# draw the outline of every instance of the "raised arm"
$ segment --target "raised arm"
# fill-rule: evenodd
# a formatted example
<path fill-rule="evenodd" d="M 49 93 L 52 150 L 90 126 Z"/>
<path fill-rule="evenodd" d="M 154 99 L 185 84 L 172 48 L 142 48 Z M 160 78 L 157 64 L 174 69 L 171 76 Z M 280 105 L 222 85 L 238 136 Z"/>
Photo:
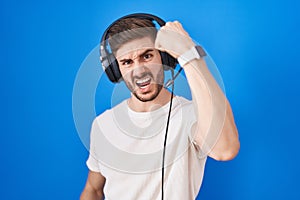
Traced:
<path fill-rule="evenodd" d="M 235 125 L 234 119 L 230 104 L 207 67 L 204 59 L 194 59 L 183 66 L 192 94 L 193 102 L 196 108 L 197 122 L 193 128 L 195 134 L 194 137 L 195 142 L 201 147 L 201 149 L 211 157 L 217 160 L 229 160 L 234 158 L 238 153 L 240 146 L 237 129 Z M 159 30 L 156 40 L 155 47 L 162 51 L 166 51 L 174 57 L 177 58 L 181 55 L 190 50 L 195 44 L 179 22 L 178 21 L 165 23 L 167 24 Z"/>

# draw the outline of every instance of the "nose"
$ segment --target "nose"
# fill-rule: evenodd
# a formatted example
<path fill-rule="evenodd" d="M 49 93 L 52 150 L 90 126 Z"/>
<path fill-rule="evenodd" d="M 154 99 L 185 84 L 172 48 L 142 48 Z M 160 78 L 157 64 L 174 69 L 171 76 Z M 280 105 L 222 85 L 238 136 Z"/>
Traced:
<path fill-rule="evenodd" d="M 136 62 L 134 68 L 132 72 L 133 77 L 141 77 L 147 72 L 147 68 L 146 67 L 143 63 L 139 62 Z"/>

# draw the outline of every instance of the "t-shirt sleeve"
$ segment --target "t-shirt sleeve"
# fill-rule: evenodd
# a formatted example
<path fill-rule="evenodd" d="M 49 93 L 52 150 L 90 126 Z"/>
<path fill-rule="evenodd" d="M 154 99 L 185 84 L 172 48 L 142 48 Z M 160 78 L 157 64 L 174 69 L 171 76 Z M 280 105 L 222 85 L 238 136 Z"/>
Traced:
<path fill-rule="evenodd" d="M 96 160 L 95 147 L 95 136 L 96 132 L 94 131 L 96 130 L 95 127 L 97 123 L 95 121 L 97 120 L 95 119 L 92 124 L 92 127 L 90 133 L 90 143 L 89 156 L 87 161 L 86 162 L 88 169 L 94 172 L 100 172 L 99 163 L 97 159 Z"/>
<path fill-rule="evenodd" d="M 197 143 L 195 140 L 195 136 L 197 128 L 197 118 L 194 105 L 193 104 L 189 104 L 191 105 L 186 110 L 187 115 L 189 116 L 189 120 L 187 123 L 188 136 L 190 141 L 191 146 L 196 154 L 196 155 L 199 159 L 203 159 L 206 158 L 209 152 L 208 152 L 209 150 L 205 148 L 201 148 Z"/>
<path fill-rule="evenodd" d="M 87 166 L 90 171 L 96 172 L 100 172 L 99 166 L 97 161 L 93 155 L 91 154 L 89 154 L 88 160 L 86 162 Z"/>
<path fill-rule="evenodd" d="M 189 139 L 190 137 L 191 147 L 195 150 L 195 154 L 196 153 L 198 158 L 201 159 L 206 158 L 208 154 L 208 152 L 204 149 L 199 146 L 195 140 L 194 136 L 195 132 L 194 132 L 196 125 L 196 121 L 195 123 L 191 125 L 190 134 Z"/>

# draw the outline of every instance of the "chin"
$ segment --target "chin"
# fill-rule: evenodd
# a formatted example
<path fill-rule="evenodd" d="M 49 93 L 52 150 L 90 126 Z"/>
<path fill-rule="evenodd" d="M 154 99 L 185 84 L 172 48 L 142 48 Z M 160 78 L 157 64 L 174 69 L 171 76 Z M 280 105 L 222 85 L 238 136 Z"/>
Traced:
<path fill-rule="evenodd" d="M 158 93 L 150 94 L 141 94 L 133 93 L 135 97 L 139 100 L 143 102 L 148 102 L 154 100 L 158 95 Z"/>
<path fill-rule="evenodd" d="M 136 92 L 133 92 L 134 96 L 139 100 L 143 102 L 147 102 L 152 101 L 155 99 L 156 99 L 160 92 L 162 88 L 162 85 L 156 85 L 155 89 L 149 92 L 144 94 L 140 94 Z"/>

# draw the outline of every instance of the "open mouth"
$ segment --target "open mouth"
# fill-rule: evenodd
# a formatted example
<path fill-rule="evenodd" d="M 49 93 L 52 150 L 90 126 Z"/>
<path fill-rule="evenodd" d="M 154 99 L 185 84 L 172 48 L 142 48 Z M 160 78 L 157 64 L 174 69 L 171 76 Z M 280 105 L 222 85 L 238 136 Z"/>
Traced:
<path fill-rule="evenodd" d="M 151 77 L 147 76 L 148 77 L 145 77 L 141 79 L 136 80 L 136 82 L 135 82 L 138 87 L 142 89 L 143 89 L 150 85 L 151 81 Z"/>

